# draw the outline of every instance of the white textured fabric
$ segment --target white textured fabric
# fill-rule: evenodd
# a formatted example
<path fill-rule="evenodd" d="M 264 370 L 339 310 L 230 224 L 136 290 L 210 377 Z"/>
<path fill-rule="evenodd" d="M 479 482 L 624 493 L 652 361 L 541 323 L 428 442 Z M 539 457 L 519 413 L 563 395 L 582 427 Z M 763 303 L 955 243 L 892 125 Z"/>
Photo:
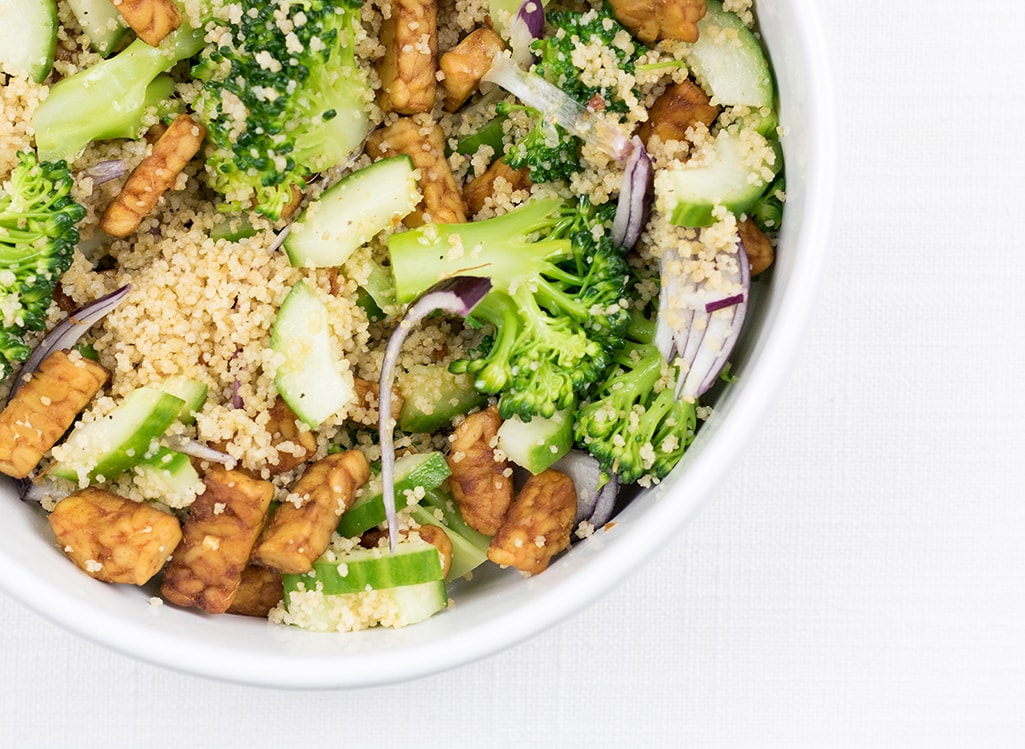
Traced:
<path fill-rule="evenodd" d="M 1025 747 L 1025 361 L 1025 188 L 1025 89 L 1020 80 L 1025 64 L 1025 5 L 1015 0 L 982 3 L 867 1 L 822 3 L 838 85 L 841 162 L 833 257 L 806 346 L 774 413 L 719 496 L 656 560 L 596 605 L 548 633 L 480 663 L 411 684 L 356 693 L 287 693 L 227 686 L 166 672 L 84 643 L 0 597 L 0 746 L 168 746 L 172 737 L 202 746 L 362 746 Z"/>

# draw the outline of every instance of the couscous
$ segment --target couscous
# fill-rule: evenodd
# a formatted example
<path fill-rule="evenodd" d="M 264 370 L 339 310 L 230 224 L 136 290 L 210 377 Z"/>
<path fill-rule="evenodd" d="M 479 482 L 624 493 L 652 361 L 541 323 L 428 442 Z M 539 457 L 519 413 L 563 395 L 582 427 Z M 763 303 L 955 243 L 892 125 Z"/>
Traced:
<path fill-rule="evenodd" d="M 602 530 L 631 485 L 651 486 L 672 470 L 708 408 L 699 399 L 720 377 L 743 321 L 751 278 L 769 269 L 785 195 L 771 71 L 756 37 L 754 0 L 622 0 L 538 3 L 503 0 L 144 0 L 120 3 L 29 0 L 19 39 L 0 34 L 0 318 L 2 353 L 0 468 L 48 513 L 58 549 L 98 581 L 147 586 L 149 600 L 325 631 L 414 624 L 448 605 L 448 583 L 487 563 L 539 575 L 568 546 Z M 29 276 L 16 256 L 24 227 L 22 185 L 44 177 L 53 199 L 38 212 L 62 211 L 62 256 L 48 277 L 38 258 Z M 405 307 L 438 282 L 455 277 L 487 278 L 488 294 L 467 313 L 400 323 Z M 390 465 L 394 432 L 398 548 L 390 551 L 381 459 Z M 387 343 L 398 328 L 405 337 L 391 383 L 381 380 Z M 394 416 L 383 456 L 378 407 L 384 397 Z M 28 313 L 30 289 L 46 289 L 38 321 Z M 41 223 L 35 249 L 54 243 L 54 221 Z M 65 331 L 41 362 L 27 353 Z"/>

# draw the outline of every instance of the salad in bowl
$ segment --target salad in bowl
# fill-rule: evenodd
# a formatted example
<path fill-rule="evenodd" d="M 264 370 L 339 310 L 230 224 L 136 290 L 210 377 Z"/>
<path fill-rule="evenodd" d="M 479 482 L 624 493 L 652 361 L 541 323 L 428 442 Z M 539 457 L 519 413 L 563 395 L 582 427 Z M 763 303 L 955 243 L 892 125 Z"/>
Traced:
<path fill-rule="evenodd" d="M 0 469 L 45 522 L 48 540 L 85 578 L 144 591 L 145 605 L 255 618 L 310 631 L 348 631 L 419 624 L 459 604 L 459 593 L 501 575 L 540 576 L 569 549 L 613 532 L 619 512 L 673 474 L 733 378 L 731 355 L 773 262 L 786 197 L 777 93 L 752 0 L 612 0 L 600 2 L 477 0 L 121 0 L 12 0 L 16 10 L 0 33 L 0 313 Z"/>

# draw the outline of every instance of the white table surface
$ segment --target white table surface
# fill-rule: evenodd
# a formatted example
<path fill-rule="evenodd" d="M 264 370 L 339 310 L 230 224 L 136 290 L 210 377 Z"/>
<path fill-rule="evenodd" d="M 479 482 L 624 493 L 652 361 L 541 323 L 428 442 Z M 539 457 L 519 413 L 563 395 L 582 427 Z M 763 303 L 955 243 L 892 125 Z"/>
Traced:
<path fill-rule="evenodd" d="M 488 660 L 406 685 L 355 692 L 284 692 L 225 685 L 150 667 L 78 639 L 0 595 L 0 747 L 238 746 L 372 746 L 1025 747 L 1025 355 L 1025 238 L 1023 234 L 1025 99 L 1025 5 L 1015 0 L 982 3 L 865 1 L 821 3 L 834 57 L 841 153 L 832 259 L 806 344 L 775 410 L 721 492 L 660 556 L 601 601 L 557 628 Z"/>

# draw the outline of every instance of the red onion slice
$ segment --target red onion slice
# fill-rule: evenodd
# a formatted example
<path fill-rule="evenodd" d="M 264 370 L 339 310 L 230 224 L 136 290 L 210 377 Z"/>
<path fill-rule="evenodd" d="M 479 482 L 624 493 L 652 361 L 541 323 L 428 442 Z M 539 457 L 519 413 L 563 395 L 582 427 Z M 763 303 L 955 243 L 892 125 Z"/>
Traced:
<path fill-rule="evenodd" d="M 125 285 L 116 291 L 92 302 L 74 311 L 45 335 L 26 361 L 14 380 L 8 398 L 8 402 L 26 380 L 37 370 L 44 359 L 55 351 L 72 348 L 91 327 L 115 308 L 125 299 L 131 289 L 131 285 Z"/>
<path fill-rule="evenodd" d="M 675 247 L 665 248 L 660 262 L 662 279 L 655 343 L 666 361 L 681 360 L 682 374 L 677 384 L 677 397 L 691 402 L 711 388 L 736 344 L 746 316 L 750 286 L 750 266 L 745 247 L 737 235 L 734 253 L 721 253 L 716 262 L 728 293 L 711 289 L 704 283 L 694 284 L 687 269 L 692 261 Z M 669 274 L 668 268 L 682 269 L 679 275 Z"/>
<path fill-rule="evenodd" d="M 379 427 L 381 454 L 382 493 L 388 525 L 390 551 L 394 553 L 397 541 L 397 526 L 394 491 L 394 427 L 391 411 L 391 398 L 384 395 L 391 392 L 401 348 L 413 327 L 435 310 L 466 317 L 492 289 L 489 277 L 461 276 L 443 280 L 431 287 L 409 306 L 405 314 L 391 335 L 384 355 L 379 383 Z"/>
<path fill-rule="evenodd" d="M 602 151 L 619 163 L 626 163 L 634 148 L 633 144 L 617 123 L 601 114 L 587 109 L 556 86 L 540 76 L 526 70 L 508 55 L 497 54 L 489 70 L 483 77 L 484 81 L 494 83 L 517 97 L 525 104 L 541 112 L 547 122 L 558 125 Z"/>
<path fill-rule="evenodd" d="M 618 477 L 614 473 L 609 476 L 609 480 L 599 489 L 595 504 L 594 510 L 588 521 L 595 528 L 603 526 L 611 519 L 618 496 L 620 485 Z"/>
<path fill-rule="evenodd" d="M 586 521 L 596 527 L 604 525 L 611 517 L 620 488 L 620 482 L 615 474 L 607 474 L 602 471 L 597 460 L 586 451 L 574 449 L 570 451 L 551 467 L 569 476 L 573 480 L 578 500 L 574 524 Z"/>
<path fill-rule="evenodd" d="M 94 186 L 98 186 L 115 179 L 119 178 L 125 174 L 127 169 L 125 160 L 115 159 L 98 162 L 84 170 L 86 175 L 92 178 Z"/>
<path fill-rule="evenodd" d="M 216 450 L 197 440 L 173 434 L 165 434 L 161 439 L 165 446 L 174 451 L 188 455 L 208 462 L 221 464 L 230 467 L 236 463 L 236 459 L 227 453 Z"/>
<path fill-rule="evenodd" d="M 532 42 L 542 36 L 545 19 L 544 8 L 540 0 L 524 0 L 516 14 L 511 21 L 508 30 L 510 46 L 512 51 L 512 59 L 524 67 L 528 67 L 532 64 L 534 57 L 531 47 Z"/>
<path fill-rule="evenodd" d="M 611 234 L 612 241 L 617 245 L 629 251 L 635 245 L 647 220 L 653 189 L 653 174 L 652 163 L 641 140 L 635 135 L 632 139 L 633 148 L 626 165 Z"/>

